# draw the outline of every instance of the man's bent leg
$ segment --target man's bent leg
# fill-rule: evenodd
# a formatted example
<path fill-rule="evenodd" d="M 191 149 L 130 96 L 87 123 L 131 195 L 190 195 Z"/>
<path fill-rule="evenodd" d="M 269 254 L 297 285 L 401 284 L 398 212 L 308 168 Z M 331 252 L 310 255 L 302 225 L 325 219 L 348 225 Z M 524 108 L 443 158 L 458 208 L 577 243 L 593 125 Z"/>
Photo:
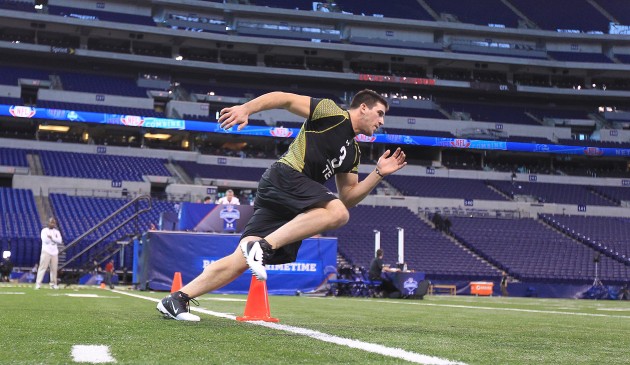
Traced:
<path fill-rule="evenodd" d="M 267 275 L 265 265 L 265 261 L 268 256 L 272 254 L 272 251 L 288 244 L 299 241 L 312 236 L 326 230 L 334 229 L 342 226 L 348 222 L 349 218 L 349 212 L 343 203 L 338 198 L 331 201 L 323 202 L 318 206 L 298 215 L 268 235 L 264 239 L 252 240 L 250 236 L 242 240 L 240 246 L 247 264 L 258 280 L 267 280 Z"/>
<path fill-rule="evenodd" d="M 181 288 L 181 291 L 194 298 L 222 287 L 230 283 L 243 273 L 248 267 L 238 246 L 233 253 L 207 266 L 202 273 L 185 286 Z M 255 236 L 250 239 L 256 239 Z"/>
<path fill-rule="evenodd" d="M 189 306 L 189 301 L 194 301 L 194 298 L 222 287 L 230 283 L 243 273 L 247 267 L 239 246 L 233 253 L 207 266 L 201 274 L 177 292 L 171 294 L 158 303 L 157 308 L 165 317 L 181 320 L 190 321 L 200 321 L 199 317 L 190 313 Z"/>
<path fill-rule="evenodd" d="M 275 250 L 287 244 L 308 238 L 325 231 L 338 228 L 346 224 L 349 219 L 349 213 L 347 207 L 338 199 L 322 203 L 321 207 L 315 207 L 297 216 L 264 238 Z"/>

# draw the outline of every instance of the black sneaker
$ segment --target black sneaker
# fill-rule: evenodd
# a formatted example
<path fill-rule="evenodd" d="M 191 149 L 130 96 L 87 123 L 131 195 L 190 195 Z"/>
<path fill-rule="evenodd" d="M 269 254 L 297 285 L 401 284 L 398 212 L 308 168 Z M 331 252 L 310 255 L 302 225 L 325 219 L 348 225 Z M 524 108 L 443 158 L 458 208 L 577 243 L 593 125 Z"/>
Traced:
<path fill-rule="evenodd" d="M 197 301 L 181 291 L 174 292 L 160 301 L 157 305 L 157 310 L 163 314 L 165 318 L 172 318 L 177 320 L 190 321 L 200 321 L 200 317 L 191 313 L 190 314 L 189 301 L 191 301 L 196 305 L 200 305 Z"/>
<path fill-rule="evenodd" d="M 240 245 L 241 250 L 246 260 L 246 262 L 250 269 L 257 279 L 263 281 L 267 279 L 267 274 L 265 266 L 265 262 L 270 257 L 273 252 L 270 244 L 263 239 L 257 241 L 243 242 Z"/>

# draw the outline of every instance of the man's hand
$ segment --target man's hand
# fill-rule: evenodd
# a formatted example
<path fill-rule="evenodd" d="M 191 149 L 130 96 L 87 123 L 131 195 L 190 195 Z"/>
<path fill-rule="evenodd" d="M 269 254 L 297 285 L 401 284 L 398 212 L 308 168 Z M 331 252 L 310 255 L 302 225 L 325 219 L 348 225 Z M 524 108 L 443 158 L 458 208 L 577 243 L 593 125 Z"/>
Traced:
<path fill-rule="evenodd" d="M 383 155 L 379 159 L 377 163 L 377 169 L 380 175 L 383 176 L 389 175 L 401 169 L 406 166 L 407 162 L 405 162 L 406 154 L 400 149 L 402 148 L 397 148 L 394 153 L 390 155 L 390 150 L 385 151 Z"/>
<path fill-rule="evenodd" d="M 221 128 L 225 130 L 229 130 L 231 128 L 235 125 L 239 125 L 237 129 L 239 131 L 243 129 L 248 123 L 249 113 L 244 105 L 238 105 L 231 107 L 223 108 L 220 112 L 220 116 L 218 120 Z"/>

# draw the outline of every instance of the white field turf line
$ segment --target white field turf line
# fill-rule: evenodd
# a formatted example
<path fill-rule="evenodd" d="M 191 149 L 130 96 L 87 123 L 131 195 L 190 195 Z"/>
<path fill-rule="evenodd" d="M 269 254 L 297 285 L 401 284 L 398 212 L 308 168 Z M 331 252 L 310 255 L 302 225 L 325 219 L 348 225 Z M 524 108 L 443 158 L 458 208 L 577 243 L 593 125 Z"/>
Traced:
<path fill-rule="evenodd" d="M 590 313 L 568 312 L 549 310 L 539 310 L 529 309 L 511 308 L 489 307 L 448 304 L 424 303 L 400 303 L 391 301 L 373 300 L 376 302 L 401 305 L 415 305 L 424 306 L 445 307 L 467 309 L 487 310 L 498 311 L 504 311 L 525 312 L 529 313 L 571 315 L 577 316 L 596 317 L 623 318 L 630 319 L 630 315 L 616 315 L 608 314 Z"/>
<path fill-rule="evenodd" d="M 400 359 L 419 364 L 434 365 L 466 365 L 465 363 L 452 361 L 447 359 L 415 353 L 398 348 L 387 347 L 382 345 L 364 342 L 327 334 L 309 329 L 260 321 L 247 322 L 248 323 L 283 331 L 297 334 L 313 338 L 322 341 L 349 347 L 386 356 Z M 226 319 L 236 320 L 236 316 L 224 313 L 212 311 L 200 308 L 190 308 L 194 311 Z M 113 292 L 151 301 L 158 302 L 161 300 L 153 298 L 130 293 L 112 290 Z"/>
<path fill-rule="evenodd" d="M 74 362 L 85 363 L 114 363 L 117 361 L 110 355 L 108 346 L 100 345 L 74 345 L 72 348 L 72 357 Z"/>

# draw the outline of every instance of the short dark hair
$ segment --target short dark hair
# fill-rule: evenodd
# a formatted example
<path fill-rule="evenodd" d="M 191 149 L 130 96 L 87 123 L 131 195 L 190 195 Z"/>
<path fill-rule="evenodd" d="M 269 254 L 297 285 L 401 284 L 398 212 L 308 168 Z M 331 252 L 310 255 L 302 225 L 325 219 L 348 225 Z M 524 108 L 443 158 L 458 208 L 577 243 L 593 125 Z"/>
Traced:
<path fill-rule="evenodd" d="M 376 257 L 379 257 L 383 255 L 383 250 L 381 249 L 377 249 L 376 253 Z"/>
<path fill-rule="evenodd" d="M 350 105 L 350 109 L 354 109 L 358 108 L 361 104 L 365 103 L 369 108 L 373 108 L 379 102 L 383 104 L 388 111 L 389 105 L 386 99 L 375 91 L 369 89 L 365 89 L 358 92 L 353 98 Z"/>

